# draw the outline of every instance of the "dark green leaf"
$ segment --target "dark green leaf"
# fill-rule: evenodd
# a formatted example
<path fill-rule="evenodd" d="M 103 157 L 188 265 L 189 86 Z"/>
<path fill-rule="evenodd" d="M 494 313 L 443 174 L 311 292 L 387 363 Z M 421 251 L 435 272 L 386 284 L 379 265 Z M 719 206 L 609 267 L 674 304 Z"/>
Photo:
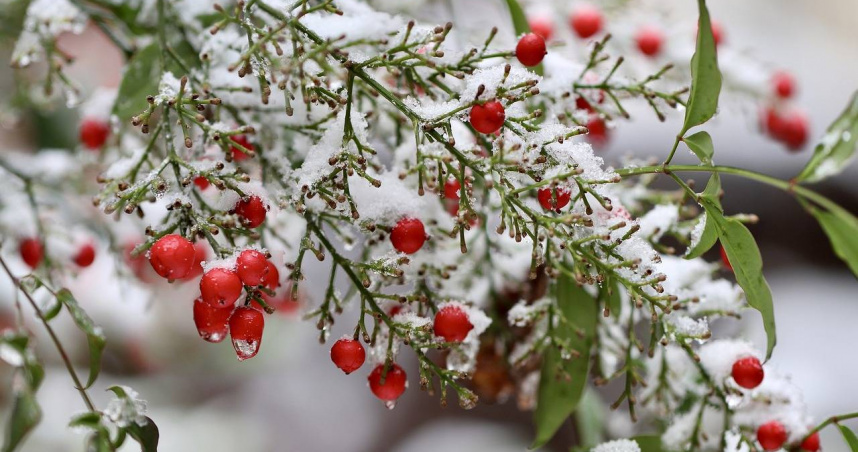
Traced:
<path fill-rule="evenodd" d="M 520 36 L 530 32 L 529 22 L 523 10 L 517 0 L 506 0 L 507 5 L 510 12 L 511 18 L 516 36 Z M 542 64 L 540 64 L 529 69 L 540 75 L 543 75 L 543 68 Z"/>
<path fill-rule="evenodd" d="M 536 408 L 534 414 L 534 422 L 536 429 L 536 437 L 531 448 L 538 448 L 547 443 L 578 406 L 587 383 L 591 348 L 595 333 L 598 313 L 598 302 L 576 283 L 573 279 L 564 274 L 560 278 L 556 286 L 557 296 L 557 309 L 554 314 L 562 317 L 554 330 L 554 336 L 563 341 L 568 341 L 568 347 L 579 352 L 580 356 L 566 360 L 561 357 L 561 353 L 556 347 L 549 345 L 544 354 Z"/>
<path fill-rule="evenodd" d="M 576 420 L 577 432 L 579 433 L 581 445 L 588 450 L 604 441 L 603 429 L 604 419 L 604 411 L 603 404 L 596 392 L 590 388 L 586 388 L 582 397 L 578 408 L 576 412 Z"/>
<path fill-rule="evenodd" d="M 686 107 L 686 113 L 683 126 L 679 135 L 681 136 L 692 127 L 705 123 L 716 113 L 721 86 L 721 74 L 718 67 L 716 46 L 712 32 L 709 14 L 704 0 L 698 0 L 699 13 L 698 30 L 696 49 L 691 61 L 691 68 L 692 80 L 690 92 Z"/>
<path fill-rule="evenodd" d="M 114 452 L 115 450 L 110 440 L 109 433 L 106 429 L 101 428 L 87 438 L 86 452 Z"/>
<path fill-rule="evenodd" d="M 23 440 L 41 420 L 42 414 L 41 410 L 37 403 L 34 392 L 27 388 L 22 388 L 16 392 L 2 450 L 4 452 L 8 452 L 16 450 Z"/>
<path fill-rule="evenodd" d="M 140 444 L 142 452 L 157 452 L 159 440 L 159 430 L 155 423 L 148 417 L 146 417 L 147 423 L 142 426 L 133 423 L 125 429 L 131 437 Z"/>
<path fill-rule="evenodd" d="M 849 446 L 852 452 L 858 452 L 858 438 L 852 430 L 845 426 L 837 424 L 839 428 L 844 439 Z"/>
<path fill-rule="evenodd" d="M 829 126 L 823 139 L 816 147 L 813 155 L 807 165 L 797 177 L 796 181 L 816 182 L 841 172 L 854 157 L 858 146 L 858 92 L 856 92 L 851 99 L 849 104 L 837 119 Z"/>
<path fill-rule="evenodd" d="M 147 96 L 157 94 L 162 72 L 160 65 L 160 47 L 156 41 L 138 51 L 130 60 L 121 82 L 113 112 L 122 120 L 127 122 L 130 118 L 143 112 L 148 107 Z M 182 41 L 172 46 L 173 53 L 178 56 L 186 67 L 191 68 L 199 66 L 199 59 L 195 50 L 187 42 Z M 177 78 L 185 74 L 185 69 L 172 58 L 167 58 L 166 70 L 174 73 Z"/>
<path fill-rule="evenodd" d="M 766 359 L 769 360 L 776 342 L 776 333 L 772 295 L 769 287 L 762 273 L 762 259 L 757 245 L 751 232 L 739 220 L 724 217 L 717 206 L 708 198 L 702 197 L 701 202 L 707 213 L 708 220 L 714 223 L 719 238 L 725 250 L 739 284 L 745 293 L 749 305 L 761 313 L 765 330 L 767 335 L 767 346 Z"/>
<path fill-rule="evenodd" d="M 36 358 L 33 352 L 29 347 L 30 339 L 26 331 L 10 331 L 5 332 L 0 338 L 0 344 L 14 350 L 20 356 L 22 361 L 19 367 L 30 391 L 34 392 L 38 390 L 44 378 L 44 371 L 42 366 Z"/>
<path fill-rule="evenodd" d="M 67 308 L 78 328 L 86 334 L 90 355 L 90 371 L 86 386 L 87 389 L 94 383 L 97 378 L 101 368 L 101 359 L 106 342 L 106 339 L 100 327 L 96 326 L 90 317 L 80 306 L 70 291 L 66 289 L 61 289 L 56 295 L 58 300 Z"/>
<path fill-rule="evenodd" d="M 843 210 L 833 213 L 808 206 L 808 210 L 817 220 L 827 235 L 836 254 L 845 262 L 856 276 L 858 276 L 858 219 L 845 210 Z"/>
<path fill-rule="evenodd" d="M 633 438 L 638 444 L 642 452 L 669 452 L 663 448 L 661 442 L 661 437 L 653 435 L 642 435 Z"/>
<path fill-rule="evenodd" d="M 69 423 L 69 427 L 84 427 L 96 430 L 101 427 L 101 415 L 96 412 L 87 412 L 73 416 Z"/>
<path fill-rule="evenodd" d="M 714 154 L 714 146 L 710 135 L 705 130 L 683 138 L 683 140 L 689 148 L 699 159 L 702 163 L 708 166 L 712 166 L 712 158 Z"/>

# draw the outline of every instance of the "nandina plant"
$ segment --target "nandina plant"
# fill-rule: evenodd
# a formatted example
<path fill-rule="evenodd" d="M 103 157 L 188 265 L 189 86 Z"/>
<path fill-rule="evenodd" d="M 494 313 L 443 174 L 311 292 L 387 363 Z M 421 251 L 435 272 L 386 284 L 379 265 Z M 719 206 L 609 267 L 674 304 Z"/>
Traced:
<path fill-rule="evenodd" d="M 331 371 L 368 379 L 368 392 L 392 409 L 403 392 L 419 389 L 465 408 L 515 395 L 520 407 L 534 412 L 534 447 L 545 445 L 571 416 L 579 423 L 579 450 L 613 451 L 714 450 L 819 450 L 818 430 L 858 414 L 840 415 L 817 424 L 808 417 L 799 389 L 766 363 L 776 348 L 775 303 L 762 272 L 762 259 L 750 228 L 757 216 L 724 211 L 721 174 L 743 177 L 785 191 L 819 221 L 837 255 L 858 275 L 858 218 L 808 187 L 839 172 L 853 158 L 858 138 L 858 98 L 854 97 L 817 146 L 804 170 L 790 181 L 713 162 L 717 147 L 704 126 L 716 114 L 722 89 L 759 100 L 763 132 L 797 152 L 809 138 L 808 120 L 792 102 L 797 83 L 787 72 L 772 73 L 771 85 L 751 93 L 720 70 L 718 55 L 729 44 L 722 26 L 711 20 L 704 0 L 686 42 L 668 42 L 665 24 L 646 24 L 621 43 L 611 39 L 611 14 L 589 5 L 568 10 L 568 17 L 528 16 L 515 0 L 500 3 L 512 20 L 491 29 L 460 33 L 453 22 L 425 23 L 354 0 L 256 0 L 216 3 L 204 1 L 35 0 L 18 2 L 21 24 L 12 66 L 40 68 L 18 81 L 33 107 L 63 98 L 72 109 L 82 101 L 79 140 L 60 169 L 47 152 L 3 155 L 3 209 L 23 212 L 14 226 L 3 223 L 1 267 L 28 303 L 16 304 L 18 325 L 2 334 L 3 357 L 19 372 L 4 450 L 17 449 L 42 416 L 35 397 L 44 373 L 20 312 L 33 310 L 62 357 L 86 410 L 69 423 L 86 431 L 87 450 L 115 450 L 130 436 L 145 450 L 157 450 L 158 431 L 133 389 L 115 386 L 116 401 L 100 409 L 87 392 L 98 376 L 106 338 L 64 286 L 103 252 L 114 254 L 120 269 L 103 277 L 124 278 L 142 286 L 166 283 L 199 285 L 198 299 L 153 301 L 185 304 L 202 340 L 219 343 L 229 336 L 239 362 L 283 345 L 261 341 L 275 311 L 300 309 L 328 344 L 333 323 L 349 325 L 349 334 L 330 344 Z M 64 70 L 71 56 L 63 50 L 62 35 L 81 32 L 91 21 L 126 57 L 122 83 L 115 92 L 84 93 Z M 607 166 L 600 154 L 614 128 L 631 119 L 627 104 L 642 103 L 658 118 L 684 117 L 673 144 L 658 164 L 622 160 Z M 623 410 L 649 434 L 607 442 L 597 413 L 602 406 L 598 388 L 617 380 L 621 389 L 610 407 Z M 713 337 L 709 322 L 737 317 L 750 308 L 761 313 L 768 344 L 762 351 L 737 338 Z M 65 308 L 85 335 L 90 353 L 88 379 L 79 378 L 51 322 Z M 670 61 L 665 46 L 693 46 L 691 62 Z M 330 275 L 305 274 L 305 261 L 313 258 L 330 263 Z M 321 288 L 322 298 L 298 304 L 309 288 Z M 499 368 L 504 394 L 484 377 Z M 709 182 L 697 188 L 683 176 L 704 173 Z M 691 151 L 693 163 L 674 163 L 680 148 Z M 414 353 L 418 367 L 400 365 L 400 355 Z M 91 199 L 95 214 L 78 208 L 80 199 Z M 852 448 L 858 441 L 849 429 L 839 426 Z M 673 188 L 654 188 L 654 178 L 668 179 Z M 660 68 L 641 78 L 646 67 Z"/>

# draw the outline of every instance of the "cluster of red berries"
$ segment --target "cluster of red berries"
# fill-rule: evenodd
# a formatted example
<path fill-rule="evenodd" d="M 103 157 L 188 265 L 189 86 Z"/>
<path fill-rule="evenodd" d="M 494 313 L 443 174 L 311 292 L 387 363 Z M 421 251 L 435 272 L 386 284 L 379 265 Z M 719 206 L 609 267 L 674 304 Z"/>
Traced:
<path fill-rule="evenodd" d="M 396 362 L 388 365 L 379 364 L 372 370 L 368 377 L 368 383 L 373 394 L 382 401 L 393 402 L 403 394 L 407 385 L 407 374 Z M 448 305 L 437 311 L 432 328 L 436 337 L 443 338 L 445 342 L 460 342 L 464 340 L 473 327 L 466 312 L 460 307 L 456 305 Z M 332 362 L 347 375 L 359 369 L 365 361 L 366 355 L 365 349 L 356 338 L 346 336 L 335 342 L 331 349 L 330 354 Z"/>
<path fill-rule="evenodd" d="M 198 332 L 203 339 L 210 342 L 220 342 L 229 334 L 239 360 L 249 359 L 256 355 L 260 347 L 264 325 L 264 316 L 258 304 L 235 307 L 244 287 L 266 300 L 265 290 L 273 292 L 279 287 L 279 273 L 274 264 L 269 261 L 267 256 L 258 250 L 247 249 L 238 254 L 235 270 L 227 268 L 212 268 L 205 272 L 200 281 L 200 297 L 194 302 L 193 316 Z M 176 234 L 169 234 L 158 239 L 149 251 L 149 262 L 158 275 L 169 280 L 182 279 L 193 273 L 195 265 L 199 266 L 196 248 L 188 239 Z"/>
<path fill-rule="evenodd" d="M 746 357 L 738 360 L 733 364 L 731 374 L 736 384 L 745 389 L 753 389 L 759 386 L 763 381 L 765 374 L 762 364 L 756 357 Z M 760 425 L 757 431 L 757 439 L 764 451 L 773 451 L 781 449 L 788 439 L 788 434 L 786 429 L 780 422 L 773 420 Z M 816 452 L 820 450 L 820 446 L 818 433 L 814 433 L 804 439 L 800 446 L 801 451 Z"/>
<path fill-rule="evenodd" d="M 35 269 L 40 265 L 44 258 L 44 249 L 41 241 L 38 238 L 30 237 L 21 240 L 19 244 L 19 253 L 22 259 L 31 269 Z M 87 242 L 80 246 L 78 250 L 72 258 L 72 261 L 79 267 L 84 268 L 89 266 L 94 262 L 95 256 L 95 248 L 93 243 Z"/>
<path fill-rule="evenodd" d="M 773 100 L 762 109 L 761 128 L 774 139 L 784 144 L 791 151 L 795 152 L 801 150 L 807 142 L 809 131 L 809 126 L 807 117 L 800 109 L 786 105 L 788 101 L 793 98 L 797 90 L 794 78 L 786 72 L 780 71 L 774 74 L 772 81 Z"/>

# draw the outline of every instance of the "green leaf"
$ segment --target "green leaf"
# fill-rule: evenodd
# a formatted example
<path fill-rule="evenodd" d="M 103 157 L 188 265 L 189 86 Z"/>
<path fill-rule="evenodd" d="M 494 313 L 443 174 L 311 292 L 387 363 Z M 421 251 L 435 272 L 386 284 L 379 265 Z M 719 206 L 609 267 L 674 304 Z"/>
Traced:
<path fill-rule="evenodd" d="M 116 450 L 110 440 L 109 433 L 106 429 L 100 428 L 99 430 L 92 434 L 87 438 L 86 451 L 89 452 L 113 452 Z"/>
<path fill-rule="evenodd" d="M 56 293 L 57 299 L 68 309 L 77 327 L 86 334 L 90 355 L 90 368 L 89 377 L 85 388 L 90 388 L 97 378 L 101 368 L 101 360 L 104 348 L 106 344 L 106 339 L 100 327 L 96 326 L 90 317 L 80 306 L 70 291 L 66 289 L 62 289 Z"/>
<path fill-rule="evenodd" d="M 718 234 L 714 222 L 710 220 L 710 215 L 704 211 L 699 221 L 705 221 L 704 228 L 698 241 L 686 252 L 685 259 L 693 259 L 699 257 L 714 246 L 718 238 Z M 719 195 L 721 188 L 720 175 L 716 172 L 711 175 L 708 183 L 701 196 L 709 200 L 709 202 L 717 208 L 720 214 L 722 209 L 720 204 Z"/>
<path fill-rule="evenodd" d="M 749 230 L 738 220 L 731 218 L 724 217 L 718 206 L 706 197 L 701 197 L 700 201 L 707 212 L 708 220 L 714 223 L 718 236 L 724 248 L 737 280 L 745 293 L 749 305 L 759 311 L 762 316 L 767 338 L 766 361 L 770 358 L 776 343 L 776 333 L 773 302 L 770 289 L 762 273 L 762 258 L 753 236 Z"/>
<path fill-rule="evenodd" d="M 643 435 L 635 437 L 630 438 L 637 442 L 642 452 L 667 452 L 662 446 L 661 441 L 661 437 L 654 435 Z"/>
<path fill-rule="evenodd" d="M 712 165 L 712 160 L 714 153 L 714 146 L 710 135 L 706 131 L 702 131 L 683 138 L 683 141 L 689 148 L 699 159 L 704 164 L 708 166 Z"/>
<path fill-rule="evenodd" d="M 579 352 L 580 356 L 566 360 L 562 358 L 559 350 L 552 345 L 547 348 L 544 355 L 534 419 L 536 437 L 530 448 L 535 449 L 547 443 L 578 406 L 587 383 L 591 348 L 596 329 L 598 310 L 598 303 L 570 277 L 564 274 L 560 278 L 556 286 L 557 296 L 557 309 L 554 315 L 561 316 L 553 334 L 558 340 L 565 341 L 569 348 Z"/>
<path fill-rule="evenodd" d="M 69 427 L 84 427 L 96 430 L 101 427 L 101 414 L 96 412 L 87 412 L 73 416 L 69 423 Z"/>
<path fill-rule="evenodd" d="M 159 429 L 151 418 L 146 417 L 147 421 L 145 425 L 141 426 L 133 422 L 126 430 L 131 437 L 140 444 L 142 452 L 157 452 L 159 440 Z"/>
<path fill-rule="evenodd" d="M 588 387 L 584 392 L 580 402 L 579 407 L 576 412 L 576 421 L 577 431 L 580 437 L 581 446 L 588 450 L 604 441 L 603 427 L 605 414 L 603 405 L 597 392 Z"/>
<path fill-rule="evenodd" d="M 808 163 L 802 171 L 795 179 L 800 182 L 818 182 L 830 176 L 838 174 L 844 169 L 855 156 L 855 152 L 858 148 L 858 92 L 856 92 L 851 99 L 849 104 L 841 114 L 828 128 L 824 137 L 816 147 L 813 155 Z"/>
<path fill-rule="evenodd" d="M 814 208 L 808 205 L 807 209 L 817 220 L 828 237 L 835 252 L 849 267 L 853 273 L 858 277 L 858 218 L 844 210 L 840 210 L 835 213 Z"/>
<path fill-rule="evenodd" d="M 139 51 L 130 59 L 118 91 L 117 98 L 113 111 L 122 121 L 128 121 L 132 117 L 141 113 L 148 107 L 147 96 L 157 94 L 161 78 L 160 55 L 161 49 L 157 42 L 153 42 Z M 188 43 L 182 41 L 170 47 L 174 53 L 182 60 L 184 65 L 190 68 L 199 66 L 199 59 L 197 53 Z M 166 70 L 174 73 L 177 78 L 186 75 L 184 68 L 172 58 L 168 57 Z"/>
<path fill-rule="evenodd" d="M 514 30 L 517 37 L 531 32 L 527 18 L 523 10 L 517 0 L 506 0 L 507 5 L 510 12 Z M 543 68 L 542 64 L 540 64 L 531 68 L 530 69 L 539 75 L 543 75 Z"/>
<path fill-rule="evenodd" d="M 40 421 L 43 413 L 37 403 L 34 392 L 27 388 L 22 388 L 16 392 L 3 446 L 2 451 L 7 452 L 14 451 Z"/>
<path fill-rule="evenodd" d="M 712 32 L 709 14 L 704 0 L 698 0 L 699 13 L 698 30 L 696 49 L 691 61 L 691 68 L 692 80 L 690 92 L 686 107 L 686 113 L 683 126 L 679 136 L 683 135 L 691 128 L 704 123 L 713 117 L 717 110 L 718 100 L 721 88 L 721 74 L 718 67 L 716 46 Z"/>
<path fill-rule="evenodd" d="M 852 430 L 845 426 L 838 424 L 838 428 L 839 428 L 844 439 L 849 446 L 852 452 L 858 452 L 858 438 Z"/>

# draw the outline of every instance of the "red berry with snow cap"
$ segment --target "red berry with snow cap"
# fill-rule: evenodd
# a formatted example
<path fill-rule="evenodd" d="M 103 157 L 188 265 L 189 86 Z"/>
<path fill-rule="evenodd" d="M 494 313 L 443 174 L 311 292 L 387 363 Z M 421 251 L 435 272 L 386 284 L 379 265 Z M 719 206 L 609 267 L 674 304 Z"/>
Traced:
<path fill-rule="evenodd" d="M 636 36 L 636 42 L 639 49 L 644 55 L 652 57 L 657 55 L 660 53 L 662 44 L 664 39 L 662 32 L 658 29 L 653 27 L 644 27 L 639 30 Z"/>
<path fill-rule="evenodd" d="M 226 308 L 231 306 L 236 302 L 240 295 L 242 290 L 242 284 L 240 278 L 234 271 L 224 268 L 214 268 L 206 272 L 200 280 L 200 284 L 201 296 L 204 301 L 214 307 Z"/>
<path fill-rule="evenodd" d="M 747 389 L 753 389 L 760 385 L 764 378 L 764 370 L 760 361 L 755 357 L 746 357 L 736 361 L 732 367 L 732 376 L 738 385 Z"/>
<path fill-rule="evenodd" d="M 78 266 L 84 268 L 90 266 L 94 262 L 95 256 L 95 249 L 93 243 L 84 243 L 80 248 L 73 258 L 74 263 Z"/>
<path fill-rule="evenodd" d="M 44 255 L 42 243 L 36 238 L 24 238 L 19 245 L 19 252 L 22 259 L 31 269 L 37 268 L 43 259 Z"/>
<path fill-rule="evenodd" d="M 444 189 L 444 198 L 452 200 L 458 200 L 460 197 L 461 184 L 458 179 L 454 178 L 450 178 L 445 182 Z"/>
<path fill-rule="evenodd" d="M 775 451 L 781 448 L 788 438 L 787 432 L 784 426 L 778 421 L 770 421 L 760 426 L 757 431 L 757 439 L 764 451 Z"/>
<path fill-rule="evenodd" d="M 385 375 L 385 368 L 384 364 L 379 364 L 370 374 L 368 378 L 370 389 L 376 397 L 384 401 L 394 401 L 400 397 L 404 392 L 406 388 L 407 377 L 405 372 L 397 363 L 392 363 L 387 370 Z"/>
<path fill-rule="evenodd" d="M 481 105 L 474 105 L 471 110 L 470 115 L 470 124 L 479 132 L 485 134 L 492 134 L 499 130 L 503 125 L 505 118 L 505 110 L 502 104 L 496 100 L 492 100 Z"/>
<path fill-rule="evenodd" d="M 241 306 L 236 308 L 229 320 L 229 329 L 232 341 L 238 360 L 241 361 L 252 358 L 258 353 L 261 343 L 264 326 L 264 316 L 262 312 L 256 309 L 245 306 Z"/>
<path fill-rule="evenodd" d="M 462 342 L 473 328 L 473 324 L 471 323 L 467 314 L 461 307 L 454 305 L 447 305 L 440 310 L 436 315 L 434 321 L 433 329 L 435 336 L 443 337 L 446 342 Z"/>
<path fill-rule="evenodd" d="M 204 190 L 210 186 L 210 183 L 208 179 L 202 176 L 198 176 L 194 178 L 193 182 L 200 190 Z"/>
<path fill-rule="evenodd" d="M 226 308 L 219 307 L 215 307 L 210 304 L 203 301 L 202 298 L 197 298 L 194 303 L 193 310 L 193 318 L 200 337 L 206 341 L 216 343 L 220 342 L 226 337 L 229 332 L 229 320 L 232 314 L 233 310 L 231 305 Z"/>
<path fill-rule="evenodd" d="M 276 267 L 272 262 L 268 261 L 267 264 L 267 271 L 262 275 L 260 283 L 265 287 L 273 291 L 280 287 L 280 279 L 279 272 Z"/>
<path fill-rule="evenodd" d="M 237 266 L 237 273 L 242 282 L 246 285 L 252 286 L 256 286 L 262 283 L 263 279 L 269 271 L 269 263 L 265 255 L 257 250 L 248 249 L 241 252 L 236 262 Z"/>
<path fill-rule="evenodd" d="M 580 38 L 585 39 L 597 34 L 602 29 L 602 16 L 601 11 L 594 7 L 588 5 L 584 5 L 572 12 L 569 23 L 571 27 Z"/>
<path fill-rule="evenodd" d="M 331 347 L 331 358 L 335 365 L 346 374 L 349 374 L 361 367 L 365 360 L 365 348 L 357 341 L 350 338 L 341 338 Z"/>
<path fill-rule="evenodd" d="M 534 33 L 528 33 L 521 37 L 516 47 L 515 54 L 520 63 L 528 67 L 532 67 L 540 64 L 547 53 L 546 46 L 544 38 Z"/>
<path fill-rule="evenodd" d="M 87 148 L 91 150 L 97 150 L 103 147 L 107 140 L 110 134 L 110 128 L 108 123 L 104 120 L 93 118 L 86 118 L 80 123 L 79 138 L 81 143 Z"/>
<path fill-rule="evenodd" d="M 421 249 L 426 240 L 426 235 L 424 226 L 421 220 L 414 218 L 403 218 L 394 226 L 389 237 L 394 248 L 403 253 L 412 254 Z"/>
<path fill-rule="evenodd" d="M 156 241 L 149 251 L 149 262 L 158 275 L 167 279 L 172 280 L 186 277 L 190 272 L 194 263 L 195 253 L 194 245 L 188 240 L 177 234 L 170 234 L 162 237 Z"/>
<path fill-rule="evenodd" d="M 235 205 L 234 212 L 240 216 L 244 225 L 249 228 L 255 228 L 261 225 L 265 220 L 267 212 L 267 208 L 259 196 L 252 196 L 241 200 Z"/>
<path fill-rule="evenodd" d="M 571 194 L 569 190 L 565 188 L 543 188 L 538 190 L 537 195 L 538 200 L 543 209 L 558 211 L 564 207 L 570 202 Z"/>

